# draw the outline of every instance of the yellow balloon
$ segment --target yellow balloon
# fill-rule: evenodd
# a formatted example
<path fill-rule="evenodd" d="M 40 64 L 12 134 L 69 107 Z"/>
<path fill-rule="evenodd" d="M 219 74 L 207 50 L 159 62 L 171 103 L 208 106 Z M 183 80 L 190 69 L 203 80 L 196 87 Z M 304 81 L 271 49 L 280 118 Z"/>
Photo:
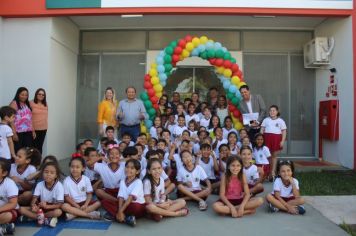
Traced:
<path fill-rule="evenodd" d="M 186 50 L 190 51 L 189 52 L 193 50 L 194 48 L 194 44 L 191 42 L 190 42 L 186 44 Z"/>
<path fill-rule="evenodd" d="M 141 125 L 141 131 L 142 133 L 146 133 L 147 131 L 147 129 L 145 125 Z"/>
<path fill-rule="evenodd" d="M 209 39 L 205 36 L 201 36 L 200 38 L 200 42 L 201 44 L 205 44 L 208 40 Z"/>
<path fill-rule="evenodd" d="M 239 130 L 243 128 L 243 124 L 239 121 L 238 122 L 234 124 L 234 128 L 237 130 Z"/>
<path fill-rule="evenodd" d="M 151 82 L 154 86 L 155 85 L 159 84 L 159 78 L 155 76 L 151 78 Z"/>
<path fill-rule="evenodd" d="M 214 43 L 214 40 L 210 39 L 206 42 Z"/>
<path fill-rule="evenodd" d="M 159 98 L 162 97 L 163 93 L 162 95 L 162 92 L 156 92 L 156 96 Z"/>
<path fill-rule="evenodd" d="M 158 83 L 159 84 L 154 85 L 153 87 L 156 93 L 161 92 L 163 89 L 162 85 Z"/>
<path fill-rule="evenodd" d="M 238 88 L 239 88 L 244 85 L 246 85 L 246 83 L 245 82 L 241 82 L 238 84 Z"/>
<path fill-rule="evenodd" d="M 157 76 L 157 74 L 158 74 L 156 69 L 150 69 L 149 74 L 151 77 Z"/>
<path fill-rule="evenodd" d="M 217 73 L 222 74 L 224 73 L 225 68 L 223 67 L 218 67 L 217 72 Z"/>
<path fill-rule="evenodd" d="M 182 54 L 183 58 L 185 58 L 189 57 L 190 53 L 188 50 L 185 49 L 183 50 L 181 56 Z"/>
<path fill-rule="evenodd" d="M 184 58 L 182 55 L 179 55 L 179 61 L 182 61 Z"/>
<path fill-rule="evenodd" d="M 231 79 L 231 83 L 235 84 L 233 85 L 238 85 L 240 82 L 240 78 L 237 76 L 233 76 Z"/>
<path fill-rule="evenodd" d="M 234 117 L 232 112 L 230 112 L 230 115 L 232 119 L 234 125 L 235 124 L 240 121 L 238 119 Z"/>
<path fill-rule="evenodd" d="M 223 71 L 223 75 L 226 77 L 231 77 L 232 73 L 231 69 L 226 69 Z"/>
<path fill-rule="evenodd" d="M 196 48 L 200 43 L 200 39 L 198 37 L 194 37 L 192 40 L 192 42 Z"/>
<path fill-rule="evenodd" d="M 156 63 L 152 63 L 151 66 L 152 70 L 153 69 L 157 68 L 157 64 Z"/>

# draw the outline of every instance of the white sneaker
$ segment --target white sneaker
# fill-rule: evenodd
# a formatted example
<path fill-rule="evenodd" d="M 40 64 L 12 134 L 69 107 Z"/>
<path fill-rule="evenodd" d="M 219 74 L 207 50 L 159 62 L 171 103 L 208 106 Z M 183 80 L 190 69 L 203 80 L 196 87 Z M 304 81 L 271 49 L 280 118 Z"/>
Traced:
<path fill-rule="evenodd" d="M 66 220 L 69 221 L 74 219 L 75 217 L 75 216 L 69 213 L 66 213 L 65 216 L 66 216 Z"/>
<path fill-rule="evenodd" d="M 101 215 L 99 211 L 93 211 L 88 214 L 91 216 L 91 219 L 97 219 L 95 220 L 101 219 Z"/>
<path fill-rule="evenodd" d="M 56 227 L 58 221 L 59 220 L 55 217 L 51 218 L 47 218 L 45 221 L 45 225 L 47 225 L 53 228 Z M 47 219 L 47 223 L 46 221 Z"/>

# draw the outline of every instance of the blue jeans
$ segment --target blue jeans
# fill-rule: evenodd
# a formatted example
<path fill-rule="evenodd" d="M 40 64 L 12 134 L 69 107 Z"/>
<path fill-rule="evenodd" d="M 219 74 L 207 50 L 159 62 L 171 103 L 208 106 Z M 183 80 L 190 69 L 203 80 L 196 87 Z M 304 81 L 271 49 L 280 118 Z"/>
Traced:
<path fill-rule="evenodd" d="M 140 124 L 135 125 L 131 126 L 127 126 L 123 124 L 121 124 L 120 132 L 121 138 L 123 134 L 128 133 L 131 135 L 131 140 L 134 142 L 136 142 L 138 135 L 139 137 L 140 131 Z"/>

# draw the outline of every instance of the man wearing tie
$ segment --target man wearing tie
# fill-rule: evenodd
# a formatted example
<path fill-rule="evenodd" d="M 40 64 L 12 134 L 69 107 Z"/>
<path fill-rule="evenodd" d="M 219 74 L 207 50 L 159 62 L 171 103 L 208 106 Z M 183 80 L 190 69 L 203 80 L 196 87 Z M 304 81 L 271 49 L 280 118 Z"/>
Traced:
<path fill-rule="evenodd" d="M 117 116 L 121 124 L 120 134 L 121 136 L 126 133 L 130 134 L 133 142 L 135 142 L 140 132 L 140 122 L 148 118 L 148 113 L 147 115 L 146 110 L 142 101 L 136 98 L 136 89 L 132 86 L 126 88 L 126 92 L 127 98 L 121 101 L 120 101 L 118 110 L 117 111 Z"/>
<path fill-rule="evenodd" d="M 258 119 L 256 120 L 252 120 L 249 125 L 245 125 L 246 130 L 247 129 L 251 144 L 252 142 L 253 144 L 255 135 L 260 132 L 260 126 L 263 120 L 266 116 L 266 107 L 263 98 L 259 95 L 251 95 L 249 88 L 247 85 L 242 85 L 239 90 L 242 96 L 242 100 L 240 102 L 240 112 L 243 114 L 254 113 L 258 113 Z"/>

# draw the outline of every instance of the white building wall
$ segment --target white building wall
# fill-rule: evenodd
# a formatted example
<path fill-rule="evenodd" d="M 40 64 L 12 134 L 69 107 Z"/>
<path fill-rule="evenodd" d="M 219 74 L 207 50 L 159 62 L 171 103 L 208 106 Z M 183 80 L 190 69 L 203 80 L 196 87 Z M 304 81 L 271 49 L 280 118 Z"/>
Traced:
<path fill-rule="evenodd" d="M 77 74 L 77 59 L 79 44 L 79 30 L 73 23 L 66 18 L 53 18 L 50 45 L 50 55 L 49 59 L 50 63 L 49 72 L 48 90 L 50 91 L 48 97 L 50 101 L 51 111 L 49 114 L 49 132 L 47 148 L 49 153 L 56 155 L 60 159 L 71 156 L 69 155 L 75 151 L 76 137 L 76 96 Z"/>
<path fill-rule="evenodd" d="M 18 87 L 23 86 L 29 88 L 30 99 L 32 99 L 37 88 L 42 87 L 47 91 L 47 98 L 49 106 L 49 127 L 46 140 L 44 146 L 44 155 L 49 154 L 55 155 L 60 159 L 69 156 L 73 151 L 75 144 L 75 107 L 76 101 L 75 97 L 77 62 L 77 55 L 79 40 L 79 31 L 73 23 L 64 18 L 29 18 L 19 19 L 9 18 L 0 20 L 0 39 L 0 48 L 1 52 L 0 63 L 1 68 L 0 79 L 0 105 L 9 104 L 13 98 Z"/>
<path fill-rule="evenodd" d="M 338 80 L 338 97 L 340 105 L 340 136 L 339 141 L 334 142 L 323 140 L 323 158 L 328 161 L 350 168 L 353 168 L 354 158 L 354 149 L 353 145 L 354 139 L 354 118 L 353 113 L 354 109 L 353 98 L 354 94 L 353 87 L 353 79 L 352 36 L 352 24 L 351 17 L 341 19 L 331 18 L 325 21 L 315 29 L 315 36 L 321 36 L 334 37 L 335 41 L 335 47 L 331 57 L 331 63 L 330 68 L 336 68 L 337 71 L 336 76 Z M 329 70 L 318 69 L 316 72 L 316 111 L 319 112 L 319 101 L 331 99 L 326 97 L 326 93 L 329 82 L 329 78 L 330 74 Z M 316 117 L 316 122 L 318 125 L 318 114 Z"/>

